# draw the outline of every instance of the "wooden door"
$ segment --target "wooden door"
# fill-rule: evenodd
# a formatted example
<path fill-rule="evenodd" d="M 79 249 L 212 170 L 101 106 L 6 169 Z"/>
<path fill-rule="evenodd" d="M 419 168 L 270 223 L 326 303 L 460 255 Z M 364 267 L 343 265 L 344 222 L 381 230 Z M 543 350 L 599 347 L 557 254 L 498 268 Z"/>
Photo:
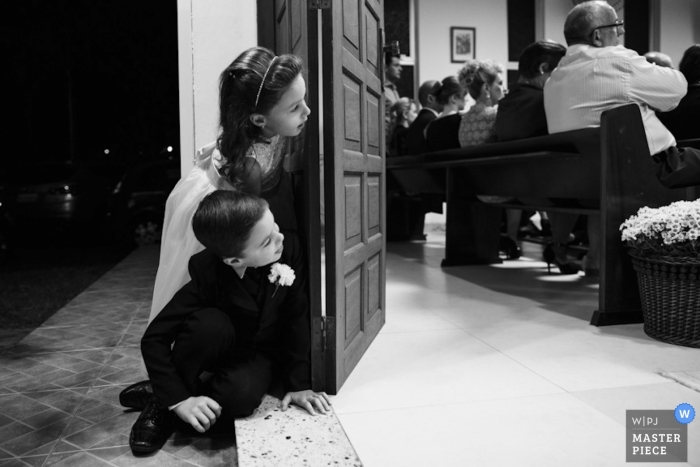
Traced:
<path fill-rule="evenodd" d="M 307 0 L 276 0 L 272 3 L 268 0 L 258 0 L 258 43 L 280 54 L 292 53 L 301 57 L 305 65 L 305 78 L 307 86 L 307 104 L 311 110 L 305 129 L 295 140 L 293 151 L 286 161 L 286 169 L 291 175 L 294 191 L 300 238 L 306 247 L 309 283 L 309 297 L 313 339 L 312 354 L 312 376 L 313 388 L 320 391 L 325 389 L 326 357 L 324 341 L 325 323 L 322 300 L 323 278 L 321 206 L 321 190 L 319 134 L 320 130 L 319 92 L 320 86 L 318 32 L 318 19 L 320 14 L 316 8 L 310 8 Z"/>
<path fill-rule="evenodd" d="M 383 5 L 375 0 L 275 0 L 272 10 L 267 0 L 258 0 L 259 44 L 275 50 L 276 54 L 293 53 L 302 57 L 306 65 L 307 101 L 312 111 L 304 133 L 297 141 L 287 169 L 292 173 L 301 235 L 307 245 L 313 342 L 312 349 L 313 388 L 335 395 L 385 322 L 384 143 L 382 43 Z M 319 143 L 319 131 L 323 131 L 324 144 L 321 151 Z M 322 28 L 319 48 L 319 20 Z M 323 89 L 323 103 L 318 94 Z"/>
<path fill-rule="evenodd" d="M 325 390 L 333 395 L 338 391 L 371 343 L 385 322 L 385 155 L 383 99 L 383 61 L 382 50 L 383 4 L 376 0 L 334 0 L 328 9 L 322 10 L 322 56 L 325 205 L 326 275 L 326 322 L 327 336 Z"/>

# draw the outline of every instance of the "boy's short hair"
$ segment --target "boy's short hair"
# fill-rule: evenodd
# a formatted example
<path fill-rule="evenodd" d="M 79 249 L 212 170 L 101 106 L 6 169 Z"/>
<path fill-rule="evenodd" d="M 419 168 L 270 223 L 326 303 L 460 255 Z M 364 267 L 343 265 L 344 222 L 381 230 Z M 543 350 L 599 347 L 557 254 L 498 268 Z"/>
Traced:
<path fill-rule="evenodd" d="M 245 248 L 252 229 L 263 217 L 268 208 L 268 203 L 262 198 L 239 191 L 217 190 L 207 195 L 200 203 L 193 217 L 192 225 L 195 236 L 202 245 L 222 258 L 238 257 Z"/>

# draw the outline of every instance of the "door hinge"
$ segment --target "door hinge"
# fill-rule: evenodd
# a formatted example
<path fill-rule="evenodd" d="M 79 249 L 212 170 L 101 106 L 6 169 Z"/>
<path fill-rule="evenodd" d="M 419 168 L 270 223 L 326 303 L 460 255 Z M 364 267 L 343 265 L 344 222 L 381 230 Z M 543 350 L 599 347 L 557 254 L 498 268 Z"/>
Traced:
<path fill-rule="evenodd" d="M 331 0 L 309 0 L 309 9 L 319 9 L 317 10 L 326 9 L 331 9 Z"/>
<path fill-rule="evenodd" d="M 327 349 L 327 321 L 326 316 L 321 316 L 313 318 L 313 337 L 312 335 L 313 348 L 318 351 L 325 352 Z"/>
<path fill-rule="evenodd" d="M 335 337 L 335 316 L 322 316 L 313 318 L 312 337 L 312 346 L 314 350 L 323 352 L 327 351 L 329 347 L 334 345 L 333 340 Z"/>
<path fill-rule="evenodd" d="M 321 327 L 321 348 L 324 353 L 327 349 L 327 321 L 326 316 L 323 316 L 320 323 Z"/>

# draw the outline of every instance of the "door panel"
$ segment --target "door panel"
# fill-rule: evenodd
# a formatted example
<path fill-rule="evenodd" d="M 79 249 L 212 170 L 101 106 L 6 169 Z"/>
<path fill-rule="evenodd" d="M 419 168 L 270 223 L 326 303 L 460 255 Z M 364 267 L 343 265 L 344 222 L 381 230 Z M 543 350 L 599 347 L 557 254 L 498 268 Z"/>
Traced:
<path fill-rule="evenodd" d="M 258 0 L 258 25 L 273 25 L 264 30 L 260 39 L 261 44 L 274 44 L 276 54 L 292 53 L 301 57 L 305 65 L 305 76 L 307 87 L 307 104 L 312 111 L 307 122 L 305 131 L 295 139 L 292 151 L 285 163 L 285 168 L 291 175 L 294 191 L 300 237 L 306 248 L 308 269 L 310 313 L 312 325 L 312 383 L 314 390 L 325 390 L 326 358 L 321 331 L 323 310 L 322 301 L 323 273 L 321 223 L 321 199 L 319 131 L 319 92 L 318 12 L 307 8 L 307 0 L 274 0 L 274 8 L 270 8 L 270 0 Z"/>
<path fill-rule="evenodd" d="M 308 248 L 311 309 L 313 328 L 313 387 L 335 395 L 385 322 L 384 183 L 384 124 L 382 76 L 382 41 L 383 5 L 375 0 L 335 0 L 320 16 L 322 32 L 321 53 L 318 48 L 318 11 L 308 9 L 308 3 L 301 0 L 276 0 L 271 10 L 264 0 L 259 0 L 259 15 L 274 15 L 274 38 L 265 38 L 266 43 L 275 43 L 276 53 L 294 53 L 304 58 L 307 70 L 307 99 L 312 110 L 304 138 L 298 138 L 286 168 L 292 173 L 300 218 L 300 230 Z M 327 316 L 323 317 L 322 280 L 325 272 L 325 308 Z M 314 112 L 320 106 L 319 79 L 323 90 L 322 111 Z M 322 127 L 324 146 L 320 152 L 318 133 Z M 325 239 L 325 270 L 320 248 Z M 321 193 L 324 193 L 325 212 L 321 213 Z M 321 234 L 321 220 L 325 219 L 324 238 Z M 325 340 L 320 330 L 325 321 Z M 324 154 L 323 165 L 318 154 Z M 320 176 L 319 167 L 325 172 Z"/>
<path fill-rule="evenodd" d="M 335 220 L 326 224 L 327 250 L 326 254 L 327 280 L 327 311 L 330 323 L 334 323 L 334 337 L 328 349 L 336 354 L 334 359 L 327 353 L 327 391 L 334 394 L 341 387 L 385 322 L 384 183 L 384 145 L 383 92 L 381 79 L 381 31 L 383 12 L 380 2 L 360 0 L 339 0 L 323 13 L 323 36 L 324 116 L 333 116 L 324 120 L 326 200 L 326 218 Z"/>

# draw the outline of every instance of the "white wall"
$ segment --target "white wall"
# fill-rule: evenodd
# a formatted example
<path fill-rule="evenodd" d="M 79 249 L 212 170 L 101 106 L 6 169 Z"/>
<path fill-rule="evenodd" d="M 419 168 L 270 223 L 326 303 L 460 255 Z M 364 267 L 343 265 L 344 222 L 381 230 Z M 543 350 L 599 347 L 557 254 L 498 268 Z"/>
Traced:
<path fill-rule="evenodd" d="M 218 76 L 242 51 L 257 44 L 257 9 L 255 0 L 178 0 L 178 39 L 180 118 L 181 166 L 183 176 L 190 170 L 196 149 L 214 140 L 218 132 Z"/>
<path fill-rule="evenodd" d="M 550 39 L 566 46 L 563 30 L 566 17 L 574 5 L 570 0 L 542 0 L 544 11 L 544 33 L 543 37 L 538 37 L 535 39 Z"/>
<path fill-rule="evenodd" d="M 669 55 L 672 59 L 675 68 L 677 68 L 685 50 L 689 47 L 694 44 L 700 43 L 700 3 L 696 0 L 662 0 L 659 6 L 660 15 L 659 22 L 659 34 L 660 44 L 659 51 Z"/>
<path fill-rule="evenodd" d="M 501 63 L 505 68 L 508 62 L 507 47 L 507 0 L 416 0 L 416 28 L 418 36 L 418 59 L 420 64 L 417 75 L 419 84 L 430 79 L 440 80 L 459 71 L 461 64 L 451 63 L 450 50 L 450 28 L 456 26 L 476 28 L 475 41 L 475 59 L 491 59 Z"/>

